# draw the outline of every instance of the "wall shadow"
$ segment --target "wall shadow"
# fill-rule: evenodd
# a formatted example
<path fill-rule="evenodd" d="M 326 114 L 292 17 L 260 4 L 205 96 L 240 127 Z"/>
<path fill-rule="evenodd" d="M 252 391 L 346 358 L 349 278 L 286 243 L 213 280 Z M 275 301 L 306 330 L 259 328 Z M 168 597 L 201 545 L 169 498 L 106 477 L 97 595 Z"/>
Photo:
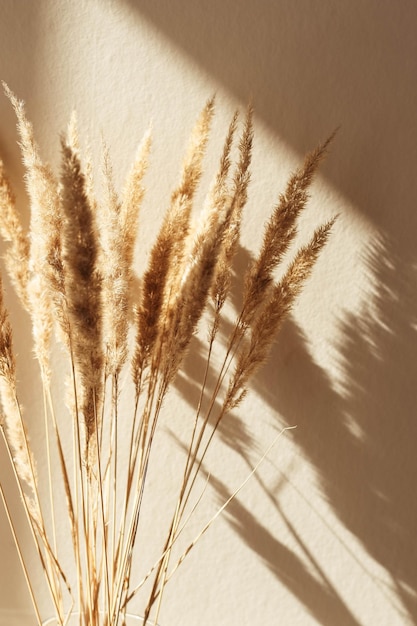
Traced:
<path fill-rule="evenodd" d="M 178 0 L 123 0 L 143 19 L 148 20 L 222 85 L 243 103 L 253 100 L 257 114 L 279 138 L 290 144 L 299 154 L 303 154 L 338 126 L 342 127 L 335 149 L 338 158 L 329 159 L 323 168 L 324 174 L 358 209 L 364 211 L 380 227 L 400 233 L 412 250 L 413 237 L 391 208 L 398 205 L 398 189 L 402 190 L 401 215 L 407 217 L 415 232 L 417 216 L 414 209 L 414 200 L 417 194 L 417 180 L 414 173 L 417 156 L 417 110 L 415 106 L 417 94 L 417 40 L 415 33 L 417 6 L 412 0 L 405 0 L 400 4 L 378 0 L 342 2 L 304 0 L 273 2 L 269 0 L 246 0 L 240 3 L 229 0 L 197 0 L 189 4 Z"/>
<path fill-rule="evenodd" d="M 366 311 L 360 316 L 348 315 L 340 322 L 341 340 L 337 346 L 338 364 L 343 376 L 343 387 L 336 391 L 326 373 L 312 361 L 300 330 L 289 323 L 277 346 L 270 365 L 261 375 L 260 386 L 273 407 L 298 427 L 293 436 L 302 453 L 311 462 L 319 477 L 323 495 L 346 528 L 357 537 L 365 549 L 390 575 L 393 590 L 413 622 L 417 622 L 417 551 L 414 534 L 417 523 L 417 501 L 415 497 L 414 479 L 417 475 L 417 457 L 414 444 L 417 434 L 415 402 L 415 382 L 417 378 L 417 340 L 416 261 L 406 255 L 400 257 L 395 251 L 398 243 L 380 239 L 369 252 L 366 263 L 375 285 L 374 292 L 368 296 Z M 270 388 L 275 389 L 275 401 L 271 401 Z M 279 352 L 287 355 L 284 361 Z"/>
<path fill-rule="evenodd" d="M 327 575 L 280 506 L 279 501 L 280 486 L 288 479 L 282 474 L 279 483 L 272 494 L 256 474 L 253 478 L 276 510 L 277 519 L 282 520 L 302 551 L 301 558 L 275 536 L 272 527 L 267 527 L 239 497 L 229 505 L 225 513 L 227 520 L 244 541 L 262 560 L 270 570 L 319 623 L 325 626 L 361 626 Z M 185 400 L 194 408 L 198 405 L 206 365 L 207 343 L 197 335 L 193 340 L 182 370 L 177 376 L 175 386 Z M 240 415 L 240 410 L 226 414 L 216 435 L 228 446 L 238 453 L 247 463 L 249 473 L 252 469 L 251 458 L 257 446 L 249 429 Z M 277 377 L 283 376 L 277 370 L 285 367 L 280 343 L 273 350 L 272 363 L 252 381 L 251 390 L 260 395 L 278 412 L 282 409 L 276 405 Z M 251 258 L 250 252 L 241 247 L 235 260 L 235 269 L 230 297 L 234 312 L 240 310 L 240 296 L 243 286 L 243 276 Z M 281 334 L 284 345 L 284 353 L 292 352 L 294 348 L 289 345 L 294 344 L 305 352 L 305 357 L 309 358 L 301 334 L 291 321 L 287 321 Z M 210 483 L 217 495 L 220 507 L 229 497 L 230 492 L 219 476 L 210 469 Z M 217 376 L 217 369 L 213 366 L 208 375 L 203 407 L 208 406 Z M 232 329 L 232 320 L 223 320 L 218 341 L 225 344 Z M 321 370 L 311 362 L 311 365 L 321 382 L 320 386 L 328 392 L 329 382 Z M 282 416 L 292 423 L 297 416 L 292 411 L 293 407 L 288 407 L 288 413 L 282 410 Z M 215 421 L 221 407 L 219 399 L 214 405 L 211 422 Z M 179 439 L 171 432 L 173 439 L 185 450 Z M 280 431 L 283 425 L 282 420 L 277 426 Z M 256 453 L 260 455 L 264 452 L 260 448 Z M 272 375 L 273 380 L 268 378 L 268 373 Z"/>
<path fill-rule="evenodd" d="M 359 541 L 368 554 L 389 574 L 391 585 L 389 594 L 380 581 L 372 580 L 388 602 L 392 593 L 397 597 L 396 609 L 402 613 L 398 618 L 417 622 L 417 550 L 414 535 L 417 524 L 417 501 L 415 497 L 417 420 L 415 404 L 417 372 L 417 302 L 415 289 L 417 270 L 416 260 L 404 254 L 400 257 L 395 251 L 399 243 L 382 237 L 371 246 L 364 261 L 375 289 L 367 295 L 366 307 L 360 315 L 346 314 L 340 321 L 340 343 L 335 346 L 336 362 L 342 381 L 337 387 L 327 373 L 312 359 L 302 332 L 291 319 L 287 321 L 273 350 L 270 362 L 256 377 L 252 385 L 277 414 L 291 425 L 298 424 L 293 438 L 303 457 L 308 460 L 317 473 L 323 496 L 343 524 Z M 241 501 L 233 502 L 228 511 L 228 520 L 244 540 L 320 623 L 348 625 L 358 623 L 281 508 L 278 493 L 271 494 L 261 483 L 262 488 L 302 550 L 315 575 L 311 574 L 305 562 L 274 537 Z M 226 419 L 221 432 L 224 441 L 246 459 L 253 444 L 237 416 L 232 415 Z M 188 402 L 195 403 L 198 392 L 197 376 L 202 370 L 202 356 L 197 343 L 186 368 L 189 377 L 178 380 L 179 388 Z M 219 479 L 212 479 L 223 502 L 228 492 Z M 241 250 L 240 263 L 248 256 Z"/>

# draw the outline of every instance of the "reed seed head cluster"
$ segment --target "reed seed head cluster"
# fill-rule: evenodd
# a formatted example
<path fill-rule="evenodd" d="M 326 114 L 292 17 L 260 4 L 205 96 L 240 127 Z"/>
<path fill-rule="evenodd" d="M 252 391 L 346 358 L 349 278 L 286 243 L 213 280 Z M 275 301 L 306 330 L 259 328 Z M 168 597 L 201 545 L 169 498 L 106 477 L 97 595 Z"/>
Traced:
<path fill-rule="evenodd" d="M 73 613 L 79 615 L 79 626 L 120 626 L 132 600 L 145 590 L 144 624 L 157 624 L 164 588 L 198 539 L 179 548 L 182 530 L 198 503 L 196 485 L 207 451 L 228 413 L 240 405 L 253 374 L 267 359 L 276 336 L 327 240 L 334 220 L 319 227 L 305 246 L 295 250 L 291 263 L 278 281 L 275 272 L 294 243 L 299 215 L 305 208 L 313 177 L 328 148 L 330 139 L 309 154 L 290 180 L 267 221 L 260 251 L 249 263 L 243 282 L 242 304 L 226 341 L 219 331 L 231 288 L 234 257 L 238 252 L 243 211 L 248 197 L 253 139 L 253 110 L 249 106 L 241 126 L 236 112 L 228 128 L 218 167 L 195 226 L 192 222 L 215 105 L 214 98 L 206 103 L 192 132 L 179 177 L 143 273 L 137 276 L 134 255 L 151 145 L 151 131 L 145 133 L 120 195 L 115 188 L 109 149 L 102 143 L 103 194 L 100 201 L 95 197 L 89 158 L 82 155 L 75 114 L 61 137 L 61 168 L 58 175 L 43 161 L 23 104 L 4 84 L 5 92 L 15 110 L 31 215 L 28 233 L 23 227 L 4 165 L 0 160 L 0 233 L 7 244 L 4 267 L 32 323 L 34 352 L 40 367 L 45 418 L 38 429 L 44 429 L 49 472 L 53 458 L 59 460 L 60 481 L 50 481 L 48 498 L 40 488 L 35 459 L 19 399 L 11 325 L 0 284 L 0 393 L 3 410 L 0 425 L 31 535 L 42 567 L 57 625 L 64 626 Z M 183 467 L 179 469 L 180 487 L 158 560 L 141 581 L 136 578 L 138 531 L 149 466 L 166 397 L 182 367 L 192 340 L 202 322 L 206 325 L 205 377 L 200 381 L 200 400 L 190 415 L 191 434 Z M 66 412 L 56 405 L 52 391 L 51 344 L 53 336 L 64 346 L 70 378 Z M 67 530 L 73 553 L 73 574 L 64 571 L 56 535 L 56 502 L 65 499 Z M 0 490 L 40 626 L 43 620 L 36 592 L 2 486 Z M 223 349 L 223 362 L 214 368 L 214 382 L 207 399 L 207 373 L 213 370 L 212 353 L 218 343 Z M 70 453 L 63 440 L 63 419 L 70 420 L 72 436 Z M 121 389 L 121 374 L 129 371 L 130 382 Z M 131 404 L 121 403 L 121 394 L 129 394 Z M 129 453 L 120 459 L 121 435 L 124 448 Z M 202 525 L 201 536 L 211 524 Z"/>

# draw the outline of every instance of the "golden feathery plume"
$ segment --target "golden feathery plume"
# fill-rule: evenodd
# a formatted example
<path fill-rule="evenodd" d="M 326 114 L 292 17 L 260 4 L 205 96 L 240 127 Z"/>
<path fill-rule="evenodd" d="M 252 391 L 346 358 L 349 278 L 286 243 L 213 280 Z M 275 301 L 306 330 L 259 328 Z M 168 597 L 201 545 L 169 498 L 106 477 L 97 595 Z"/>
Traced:
<path fill-rule="evenodd" d="M 175 282 L 180 274 L 190 229 L 190 218 L 193 199 L 202 175 L 202 166 L 209 135 L 211 122 L 214 114 L 214 96 L 207 103 L 203 109 L 197 122 L 192 132 L 183 164 L 180 182 L 172 194 L 170 207 L 164 219 L 163 229 L 173 234 L 170 267 L 166 296 L 173 291 Z"/>
<path fill-rule="evenodd" d="M 98 242 L 95 220 L 85 190 L 86 184 L 77 150 L 70 142 L 72 137 L 62 138 L 62 202 L 65 218 L 63 228 L 64 237 L 63 248 L 65 267 L 65 282 L 71 328 L 71 338 L 74 361 L 82 389 L 81 409 L 83 413 L 86 431 L 86 443 L 88 450 L 94 441 L 95 428 L 100 414 L 100 401 L 103 382 L 103 365 L 101 279 L 97 268 Z"/>
<path fill-rule="evenodd" d="M 17 397 L 16 380 L 16 366 L 12 341 L 12 331 L 7 310 L 4 303 L 2 280 L 0 276 L 0 396 L 3 409 L 3 415 L 0 414 L 0 424 L 4 431 L 7 443 L 11 452 L 16 473 L 21 484 L 25 484 L 29 489 L 30 495 L 25 498 L 29 513 L 40 528 L 41 515 L 36 502 L 35 496 L 37 488 L 37 479 L 34 459 L 30 451 L 27 435 L 22 419 L 21 410 Z"/>
<path fill-rule="evenodd" d="M 225 233 L 225 240 L 220 253 L 216 270 L 216 274 L 212 290 L 212 297 L 215 304 L 215 310 L 219 313 L 222 308 L 230 288 L 232 267 L 234 257 L 236 253 L 240 236 L 240 228 L 242 216 L 242 212 L 247 200 L 247 191 L 250 179 L 250 169 L 253 139 L 253 108 L 249 107 L 247 113 L 244 129 L 239 145 L 239 151 L 240 155 L 233 181 L 233 191 L 231 205 L 231 213 Z M 235 118 L 233 118 L 229 133 L 234 130 Z"/>
<path fill-rule="evenodd" d="M 218 207 L 217 211 L 219 215 L 226 205 L 228 201 L 229 192 L 228 185 L 228 177 L 231 165 L 230 155 L 232 148 L 234 135 L 236 131 L 238 117 L 238 113 L 236 110 L 229 125 L 227 134 L 224 142 L 223 149 L 219 164 L 218 170 L 211 185 L 204 204 L 202 214 L 200 217 L 200 222 L 205 219 L 205 213 L 210 221 L 213 219 L 213 207 Z"/>
<path fill-rule="evenodd" d="M 101 263 L 103 315 L 103 330 L 106 364 L 106 375 L 114 375 L 119 373 L 127 357 L 127 347 L 129 295 L 129 270 L 126 264 L 126 257 L 124 253 L 124 239 L 120 215 L 121 207 L 113 183 L 112 168 L 107 146 L 103 144 L 103 169 L 106 191 L 106 197 L 99 214 L 100 222 L 100 240 L 102 251 Z"/>
<path fill-rule="evenodd" d="M 11 246 L 5 255 L 6 267 L 13 285 L 22 303 L 27 311 L 29 307 L 27 289 L 29 278 L 29 256 L 30 246 L 28 238 L 24 231 L 19 217 L 16 210 L 15 199 L 10 183 L 5 173 L 3 161 L 0 158 L 0 232 L 5 241 L 11 242 Z"/>
<path fill-rule="evenodd" d="M 142 140 L 120 198 L 115 189 L 109 152 L 103 143 L 104 202 L 97 201 L 94 191 L 91 160 L 83 170 L 75 113 L 62 140 L 61 179 L 57 181 L 48 165 L 43 164 L 23 104 L 4 86 L 16 113 L 31 209 L 30 234 L 26 237 L 16 213 L 14 196 L 0 160 L 0 234 L 11 243 L 7 262 L 12 281 L 32 316 L 36 354 L 41 364 L 49 496 L 47 520 L 27 431 L 17 395 L 12 333 L 0 286 L 0 428 L 54 604 L 56 623 L 67 624 L 73 609 L 84 624 L 115 623 L 122 619 L 139 589 L 149 592 L 144 619 L 157 622 L 165 584 L 196 542 L 182 551 L 180 534 L 202 498 L 196 496 L 197 479 L 205 463 L 206 453 L 225 414 L 241 403 L 251 378 L 268 356 L 276 336 L 329 237 L 334 220 L 317 229 L 309 243 L 297 251 L 278 282 L 273 274 L 294 240 L 299 215 L 305 207 L 312 178 L 333 137 L 306 157 L 304 165 L 292 175 L 266 226 L 261 249 L 244 276 L 243 304 L 218 367 L 213 364 L 224 306 L 230 291 L 233 261 L 238 249 L 243 209 L 247 201 L 253 142 L 253 109 L 249 105 L 235 150 L 238 113 L 230 121 L 219 164 L 196 225 L 192 225 L 192 213 L 214 110 L 214 98 L 207 102 L 192 132 L 181 170 L 137 293 L 132 294 L 135 278 L 133 267 L 139 215 L 150 148 L 150 131 Z M 179 371 L 201 320 L 210 322 L 202 381 L 180 479 L 178 496 L 159 558 L 140 584 L 134 587 L 135 552 L 146 508 L 143 504 L 158 437 L 158 425 L 166 394 Z M 64 443 L 59 434 L 63 425 L 67 434 L 68 418 L 51 386 L 49 343 L 53 312 L 68 350 L 71 384 L 68 406 L 73 436 Z M 54 502 L 66 497 L 78 592 L 74 596 L 63 570 Z M 135 397 L 131 413 L 123 408 L 123 425 L 121 417 L 123 387 L 120 374 L 127 358 L 133 303 L 134 343 L 131 363 Z M 212 321 L 204 315 L 210 296 L 214 313 Z M 170 570 L 170 562 L 179 544 L 181 557 Z M 62 476 L 56 480 L 52 469 L 58 460 Z M 55 433 L 55 448 L 48 439 L 51 426 Z M 212 520 L 240 492 L 238 488 Z M 231 162 L 236 149 L 236 164 Z"/>
<path fill-rule="evenodd" d="M 134 250 L 137 234 L 139 210 L 141 206 L 145 191 L 143 184 L 143 179 L 147 170 L 149 156 L 151 145 L 151 127 L 145 134 L 138 148 L 136 157 L 125 181 L 124 186 L 120 211 L 120 218 L 123 235 L 123 253 L 125 257 L 126 267 L 132 268 Z"/>
<path fill-rule="evenodd" d="M 42 375 L 47 381 L 50 375 L 48 357 L 52 323 L 49 290 L 50 284 L 61 280 L 60 276 L 55 273 L 60 262 L 60 245 L 61 213 L 59 208 L 60 200 L 58 189 L 58 184 L 49 166 L 43 163 L 40 157 L 38 148 L 33 135 L 33 129 L 31 123 L 27 120 L 23 102 L 19 101 L 4 82 L 3 84 L 5 92 L 11 102 L 17 117 L 21 151 L 26 172 L 25 178 L 31 206 L 30 247 L 28 294 L 30 304 L 33 328 L 35 353 L 40 363 Z"/>
<path fill-rule="evenodd" d="M 189 222 L 193 199 L 202 171 L 202 162 L 210 128 L 210 124 L 214 111 L 214 97 L 205 106 L 193 131 L 183 166 L 180 183 L 172 195 L 171 202 L 151 253 L 148 268 L 143 277 L 141 301 L 136 314 L 136 347 L 132 364 L 133 378 L 137 389 L 142 375 L 149 362 L 157 338 L 164 325 L 161 315 L 164 300 L 172 295 L 174 282 L 178 280 L 185 244 L 189 230 Z"/>
<path fill-rule="evenodd" d="M 230 157 L 233 141 L 233 137 L 236 130 L 238 112 L 235 112 L 228 129 L 218 169 L 205 200 L 197 225 L 189 233 L 184 243 L 183 258 L 183 262 L 182 266 L 178 268 L 177 279 L 177 284 L 171 283 L 171 291 L 175 300 L 177 293 L 177 288 L 179 289 L 185 284 L 185 278 L 188 274 L 190 269 L 190 265 L 195 264 L 193 260 L 198 256 L 198 250 L 199 242 L 204 236 L 205 231 L 212 233 L 220 219 L 226 219 L 226 214 L 228 224 L 230 224 L 231 210 L 231 200 L 229 191 L 227 181 L 231 164 Z M 220 264 L 217 260 L 216 266 Z"/>
<path fill-rule="evenodd" d="M 266 302 L 259 305 L 251 328 L 251 339 L 238 353 L 235 371 L 231 379 L 224 406 L 229 410 L 237 406 L 246 393 L 245 387 L 248 380 L 266 360 L 280 327 L 290 311 L 295 300 L 312 270 L 320 252 L 326 243 L 336 217 L 316 230 L 310 242 L 299 250 L 282 279 L 272 289 Z"/>
<path fill-rule="evenodd" d="M 106 351 L 107 374 L 112 375 L 118 373 L 126 360 L 128 351 L 127 346 L 128 327 L 131 314 L 134 245 L 137 235 L 139 209 L 144 195 L 143 178 L 146 171 L 150 144 L 150 131 L 148 131 L 139 147 L 135 161 L 127 178 L 122 203 L 119 202 L 113 183 L 112 169 L 108 149 L 104 145 L 103 154 L 104 175 L 106 188 L 106 201 L 102 209 L 100 237 L 103 251 L 103 282 L 102 287 L 104 332 Z"/>
<path fill-rule="evenodd" d="M 264 298 L 273 281 L 273 273 L 294 239 L 296 232 L 296 221 L 301 212 L 305 208 L 308 198 L 308 190 L 312 182 L 314 174 L 327 151 L 328 147 L 334 136 L 334 134 L 321 145 L 306 156 L 303 166 L 290 177 L 285 193 L 281 195 L 277 204 L 266 226 L 262 245 L 259 255 L 252 263 L 245 275 L 243 316 L 242 323 L 249 323 L 257 308 Z"/>
<path fill-rule="evenodd" d="M 177 292 L 173 295 L 166 316 L 166 322 L 164 331 L 161 335 L 161 367 L 166 381 L 171 382 L 179 369 L 187 348 L 203 312 L 209 295 L 218 258 L 224 239 L 224 234 L 230 215 L 230 208 L 225 215 L 219 215 L 219 209 L 225 209 L 214 204 L 210 213 L 203 215 L 202 223 L 193 240 L 193 246 L 183 270 L 181 281 Z"/>

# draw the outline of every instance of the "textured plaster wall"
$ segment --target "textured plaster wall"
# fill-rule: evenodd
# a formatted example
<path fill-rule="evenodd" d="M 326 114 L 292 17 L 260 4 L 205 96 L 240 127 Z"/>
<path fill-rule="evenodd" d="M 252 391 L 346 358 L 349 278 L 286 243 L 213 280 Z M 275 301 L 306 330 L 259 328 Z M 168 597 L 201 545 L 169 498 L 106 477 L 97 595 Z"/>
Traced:
<path fill-rule="evenodd" d="M 417 623 L 416 476 L 416 303 L 417 93 L 417 7 L 411 0 L 294 1 L 172 0 L 1 0 L 0 5 L 0 75 L 26 104 L 45 158 L 57 166 L 58 138 L 75 106 L 83 136 L 88 136 L 94 156 L 99 154 L 102 131 L 111 150 L 117 181 L 122 179 L 144 130 L 152 119 L 154 144 L 141 223 L 143 247 L 137 252 L 140 270 L 177 176 L 184 143 L 201 106 L 212 93 L 217 92 L 217 111 L 206 167 L 212 172 L 232 110 L 252 99 L 257 114 L 253 174 L 239 263 L 259 245 L 263 222 L 290 172 L 310 149 L 340 125 L 339 133 L 313 190 L 309 213 L 301 219 L 300 242 L 323 220 L 339 213 L 333 236 L 276 345 L 269 365 L 256 377 L 251 395 L 236 418 L 231 421 L 209 462 L 214 477 L 201 512 L 203 521 L 243 479 L 282 425 L 298 425 L 280 440 L 258 473 L 202 541 L 167 590 L 160 621 L 162 626 L 313 626 L 393 626 Z M 0 625 L 30 626 L 35 623 L 5 516 L 0 510 Z M 26 357 L 30 331 L 6 281 L 20 359 L 21 391 L 29 420 L 38 408 L 33 363 Z M 15 186 L 26 224 L 28 219 L 13 115 L 7 99 L 0 95 L 0 151 Z M 193 371 L 172 400 L 173 426 L 181 428 L 180 417 L 192 395 Z M 151 527 L 144 530 L 149 545 L 161 518 L 157 499 L 150 505 L 154 515 Z M 12 483 L 2 448 L 0 460 L 1 481 Z M 168 436 L 162 443 L 161 459 L 175 445 Z M 161 462 L 159 476 L 170 475 L 173 467 Z M 32 440 L 40 445 L 35 428 Z"/>

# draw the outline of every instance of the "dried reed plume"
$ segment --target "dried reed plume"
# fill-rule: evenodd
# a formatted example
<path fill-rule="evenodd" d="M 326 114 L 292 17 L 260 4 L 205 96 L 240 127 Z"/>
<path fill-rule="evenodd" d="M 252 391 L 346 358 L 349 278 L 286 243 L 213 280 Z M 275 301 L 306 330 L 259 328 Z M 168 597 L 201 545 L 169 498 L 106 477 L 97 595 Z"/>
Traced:
<path fill-rule="evenodd" d="M 6 175 L 3 162 L 0 159 L 0 209 L 2 217 L 0 221 L 1 234 L 4 240 L 12 243 L 5 256 L 6 267 L 15 289 L 19 297 L 26 309 L 28 309 L 27 290 L 29 278 L 29 253 L 30 247 L 28 237 L 24 232 L 15 205 L 15 198 L 9 181 Z"/>
<path fill-rule="evenodd" d="M 0 233 L 9 246 L 5 261 L 11 282 L 32 320 L 34 346 L 43 384 L 46 454 L 48 460 L 49 492 L 46 503 L 40 498 L 35 459 L 19 400 L 11 327 L 0 284 L 0 393 L 3 410 L 0 427 L 50 594 L 57 625 L 64 626 L 73 612 L 79 615 L 79 626 L 121 626 L 132 598 L 144 593 L 144 625 L 158 620 L 164 588 L 191 549 L 224 507 L 203 528 L 194 541 L 181 545 L 183 527 L 200 502 L 195 487 L 207 452 L 225 415 L 241 403 L 252 375 L 266 359 L 279 330 L 328 239 L 334 219 L 318 228 L 307 245 L 297 249 L 279 281 L 274 274 L 296 238 L 298 216 L 305 208 L 313 177 L 327 150 L 330 139 L 307 156 L 303 166 L 293 174 L 267 222 L 260 251 L 250 263 L 245 275 L 242 304 L 226 340 L 218 333 L 231 287 L 233 262 L 239 246 L 243 210 L 248 198 L 253 138 L 253 110 L 249 106 L 237 140 L 239 113 L 232 115 L 217 170 L 195 226 L 191 220 L 214 112 L 214 98 L 208 101 L 194 127 L 179 177 L 142 276 L 135 275 L 134 257 L 139 216 L 150 151 L 150 130 L 144 135 L 120 198 L 114 184 L 109 151 L 103 141 L 102 156 L 103 196 L 99 202 L 94 194 L 91 162 L 82 156 L 75 115 L 61 139 L 61 171 L 58 179 L 42 160 L 23 104 L 4 86 L 16 114 L 31 214 L 29 233 L 25 232 L 17 212 L 13 191 L 0 160 Z M 179 471 L 180 486 L 176 506 L 167 520 L 167 534 L 157 561 L 142 581 L 135 580 L 135 549 L 140 542 L 139 524 L 148 471 L 165 400 L 186 357 L 190 342 L 203 323 L 208 325 L 206 364 L 198 403 L 192 414 L 191 433 L 183 466 Z M 51 392 L 50 340 L 53 330 L 64 345 L 70 377 L 66 407 L 58 405 Z M 66 501 L 69 538 L 73 547 L 74 572 L 64 573 L 56 533 L 57 501 Z M 1 495 L 23 567 L 39 625 L 42 621 L 36 593 L 1 484 Z M 214 344 L 224 352 L 220 368 L 211 363 Z M 59 459 L 60 480 L 51 481 L 52 463 Z M 68 449 L 62 442 L 69 422 L 73 438 Z M 131 411 L 121 409 L 121 401 L 130 394 Z M 120 376 L 130 370 L 131 379 L 121 387 Z M 209 372 L 215 377 L 212 390 L 206 389 Z"/>

